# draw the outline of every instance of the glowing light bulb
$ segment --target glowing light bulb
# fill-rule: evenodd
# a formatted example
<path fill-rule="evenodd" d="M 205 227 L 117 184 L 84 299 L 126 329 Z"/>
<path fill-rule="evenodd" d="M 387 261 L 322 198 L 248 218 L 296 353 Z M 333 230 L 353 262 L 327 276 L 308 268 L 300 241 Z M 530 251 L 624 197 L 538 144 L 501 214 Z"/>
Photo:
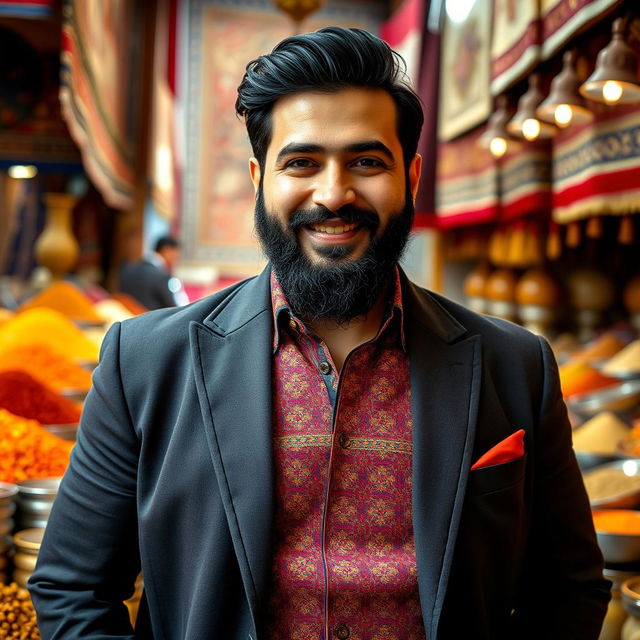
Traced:
<path fill-rule="evenodd" d="M 554 117 L 556 124 L 560 127 L 565 127 L 569 126 L 573 118 L 573 110 L 571 106 L 567 104 L 560 104 L 555 108 Z"/>
<path fill-rule="evenodd" d="M 501 137 L 495 137 L 491 139 L 489 147 L 490 151 L 494 157 L 502 157 L 506 153 L 507 147 L 507 143 L 505 139 Z"/>
<path fill-rule="evenodd" d="M 614 81 L 608 81 L 603 85 L 602 92 L 603 97 L 607 103 L 615 103 L 619 101 L 622 96 L 623 92 L 623 87 L 618 82 Z"/>
<path fill-rule="evenodd" d="M 34 177 L 38 174 L 37 168 L 33 165 L 13 165 L 8 168 L 7 172 L 10 177 L 16 179 L 29 179 Z"/>
<path fill-rule="evenodd" d="M 541 126 L 539 121 L 534 118 L 528 118 L 523 121 L 522 127 L 522 133 L 525 138 L 530 141 L 536 140 L 540 134 L 541 130 Z"/>

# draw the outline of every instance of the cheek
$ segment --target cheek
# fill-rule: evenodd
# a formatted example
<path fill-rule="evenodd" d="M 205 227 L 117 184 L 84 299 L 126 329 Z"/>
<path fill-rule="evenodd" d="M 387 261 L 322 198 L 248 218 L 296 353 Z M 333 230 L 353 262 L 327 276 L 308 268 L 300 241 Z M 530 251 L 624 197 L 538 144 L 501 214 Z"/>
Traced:
<path fill-rule="evenodd" d="M 270 176 L 264 180 L 264 190 L 265 202 L 270 211 L 287 214 L 300 208 L 301 203 L 304 203 L 306 196 L 306 192 L 300 180 L 295 180 L 286 176 Z"/>

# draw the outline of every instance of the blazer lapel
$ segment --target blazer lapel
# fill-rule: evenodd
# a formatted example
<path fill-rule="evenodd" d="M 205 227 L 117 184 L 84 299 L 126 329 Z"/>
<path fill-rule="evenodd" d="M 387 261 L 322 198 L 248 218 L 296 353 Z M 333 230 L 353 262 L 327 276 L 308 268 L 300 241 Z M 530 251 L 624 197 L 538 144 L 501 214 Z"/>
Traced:
<path fill-rule="evenodd" d="M 215 311 L 203 324 L 193 323 L 190 328 L 191 348 L 199 400 L 212 462 L 222 497 L 240 569 L 255 622 L 267 585 L 270 567 L 270 540 L 273 510 L 273 477 L 271 443 L 271 351 L 273 332 L 268 274 L 259 277 L 243 286 L 223 309 Z"/>
<path fill-rule="evenodd" d="M 410 297 L 409 330 L 409 347 L 414 430 L 413 469 L 413 505 L 414 533 L 420 595 L 427 636 L 435 640 L 452 561 L 474 441 L 481 373 L 481 344 L 479 335 L 459 340 L 467 331 L 428 294 L 408 283 Z"/>

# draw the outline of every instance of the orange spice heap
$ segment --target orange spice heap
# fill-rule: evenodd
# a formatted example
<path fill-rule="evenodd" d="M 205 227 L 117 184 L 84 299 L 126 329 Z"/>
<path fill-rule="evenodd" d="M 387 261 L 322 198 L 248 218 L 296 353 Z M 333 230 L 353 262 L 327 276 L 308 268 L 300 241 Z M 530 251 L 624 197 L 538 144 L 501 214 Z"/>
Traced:
<path fill-rule="evenodd" d="M 40 640 L 41 636 L 38 629 L 35 611 L 28 591 L 14 583 L 7 585 L 0 585 L 0 638 L 8 640 Z"/>
<path fill-rule="evenodd" d="M 87 337 L 67 318 L 58 312 L 51 309 L 39 308 L 24 311 L 0 326 L 0 350 L 31 344 L 35 342 L 43 343 L 75 360 L 97 361 L 99 349 L 98 345 Z"/>
<path fill-rule="evenodd" d="M 640 535 L 640 512 L 632 510 L 622 509 L 612 509 L 608 510 L 597 510 L 593 512 L 593 518 L 596 531 L 603 533 L 607 533 L 627 535 Z"/>
<path fill-rule="evenodd" d="M 55 310 L 74 321 L 92 323 L 99 323 L 103 320 L 95 310 L 92 301 L 79 289 L 71 283 L 64 281 L 57 281 L 21 305 L 20 310 L 24 310 L 44 307 Z"/>
<path fill-rule="evenodd" d="M 12 483 L 19 482 L 27 479 L 47 477 L 58 477 L 63 475 L 69 463 L 69 458 L 73 443 L 61 439 L 49 433 L 35 421 L 22 418 L 0 408 L 0 481 Z"/>
<path fill-rule="evenodd" d="M 57 391 L 68 389 L 87 391 L 91 386 L 91 376 L 90 372 L 63 354 L 44 343 L 31 343 L 33 344 L 19 346 L 5 350 L 0 350 L 0 371 L 13 370 L 24 371 L 42 383 Z"/>

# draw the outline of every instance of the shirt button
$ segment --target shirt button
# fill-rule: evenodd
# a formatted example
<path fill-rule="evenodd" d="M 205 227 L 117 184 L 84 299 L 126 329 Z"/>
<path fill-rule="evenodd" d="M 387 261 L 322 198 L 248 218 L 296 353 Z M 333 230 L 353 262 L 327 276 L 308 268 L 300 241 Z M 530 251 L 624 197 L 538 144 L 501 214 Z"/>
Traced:
<path fill-rule="evenodd" d="M 348 436 L 344 433 L 341 433 L 338 438 L 338 442 L 341 447 L 344 448 L 348 448 L 349 444 L 349 440 Z"/>
<path fill-rule="evenodd" d="M 289 324 L 290 327 L 295 330 L 298 328 L 296 321 L 292 319 L 290 319 Z"/>
<path fill-rule="evenodd" d="M 331 371 L 331 366 L 328 362 L 324 361 L 320 363 L 319 367 L 322 374 L 326 375 L 330 373 Z"/>
<path fill-rule="evenodd" d="M 334 631 L 336 637 L 340 640 L 345 640 L 350 636 L 350 632 L 347 626 L 343 624 L 339 624 L 341 625 L 337 625 Z"/>

